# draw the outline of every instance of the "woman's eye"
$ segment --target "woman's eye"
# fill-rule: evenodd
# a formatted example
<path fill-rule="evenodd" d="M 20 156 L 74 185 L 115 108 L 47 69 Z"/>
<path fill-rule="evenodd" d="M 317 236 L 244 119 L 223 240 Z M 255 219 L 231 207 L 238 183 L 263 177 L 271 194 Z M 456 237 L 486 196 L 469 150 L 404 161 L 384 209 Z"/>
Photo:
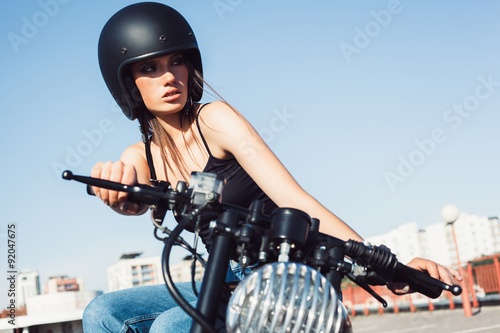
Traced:
<path fill-rule="evenodd" d="M 178 57 L 177 57 L 173 59 L 172 64 L 173 65 L 182 65 L 184 62 L 184 60 L 182 56 Z"/>
<path fill-rule="evenodd" d="M 141 73 L 145 73 L 145 74 L 154 72 L 156 70 L 156 66 L 152 65 L 145 65 L 141 67 L 140 70 Z"/>

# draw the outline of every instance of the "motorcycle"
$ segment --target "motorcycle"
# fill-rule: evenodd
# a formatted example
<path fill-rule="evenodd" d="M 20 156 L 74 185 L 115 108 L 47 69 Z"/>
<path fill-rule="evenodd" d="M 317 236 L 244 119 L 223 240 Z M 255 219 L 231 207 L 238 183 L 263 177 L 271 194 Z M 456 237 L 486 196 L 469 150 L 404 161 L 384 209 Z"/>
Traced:
<path fill-rule="evenodd" d="M 127 192 L 129 201 L 150 206 L 155 237 L 165 243 L 162 258 L 162 269 L 166 286 L 177 303 L 193 318 L 191 333 L 212 332 L 221 332 L 216 326 L 222 319 L 226 332 L 352 332 L 352 325 L 346 309 L 342 303 L 341 282 L 344 277 L 359 285 L 386 307 L 388 303 L 371 289 L 369 285 L 387 285 L 394 282 L 407 283 L 412 290 L 432 298 L 438 298 L 444 289 L 455 295 L 461 295 L 461 286 L 446 284 L 399 262 L 396 256 L 386 246 L 376 246 L 351 240 L 343 241 L 319 232 L 320 221 L 299 210 L 291 208 L 277 208 L 269 215 L 263 214 L 263 203 L 257 200 L 247 209 L 223 203 L 221 199 L 225 180 L 214 174 L 199 172 L 192 173 L 190 183 L 179 182 L 174 189 L 168 182 L 160 182 L 154 186 L 139 184 L 131 186 L 95 178 L 75 175 L 70 171 L 65 171 L 62 178 L 87 184 L 87 193 L 92 195 L 92 186 Z M 172 280 L 170 272 L 170 253 L 174 245 L 181 246 L 190 252 L 195 260 L 201 262 L 205 270 L 195 309 L 182 296 Z M 202 220 L 210 221 L 211 243 L 207 262 L 195 249 L 179 236 L 183 230 L 195 231 Z M 230 261 L 234 261 L 249 272 L 239 283 L 226 283 L 226 275 Z M 172 211 L 178 223 L 172 231 L 163 225 L 167 211 Z M 219 308 L 225 309 L 225 318 L 221 318 Z M 157 235 L 160 230 L 165 237 Z"/>

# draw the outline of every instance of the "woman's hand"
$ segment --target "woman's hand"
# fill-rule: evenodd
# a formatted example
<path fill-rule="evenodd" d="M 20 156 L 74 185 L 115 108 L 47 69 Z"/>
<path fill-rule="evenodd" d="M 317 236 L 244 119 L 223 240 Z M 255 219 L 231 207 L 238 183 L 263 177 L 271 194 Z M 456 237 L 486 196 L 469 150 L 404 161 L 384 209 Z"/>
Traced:
<path fill-rule="evenodd" d="M 417 270 L 424 272 L 428 274 L 432 277 L 436 279 L 440 280 L 449 285 L 456 284 L 457 280 L 459 282 L 463 280 L 463 278 L 458 271 L 452 268 L 441 265 L 434 262 L 430 260 L 419 258 L 414 258 L 406 265 Z M 413 292 L 409 287 L 409 285 L 404 283 L 391 283 L 388 287 L 394 294 L 401 295 Z"/>
<path fill-rule="evenodd" d="M 137 184 L 137 173 L 135 167 L 132 165 L 126 165 L 121 161 L 113 162 L 109 161 L 105 163 L 99 161 L 93 168 L 91 172 L 91 177 L 122 183 L 128 185 L 133 185 Z M 117 212 L 126 215 L 136 215 L 144 213 L 147 209 L 147 206 L 141 205 L 128 201 L 127 202 L 128 193 L 109 190 L 108 189 L 100 188 L 94 186 L 93 190 L 96 196 L 100 198 L 103 202 Z"/>

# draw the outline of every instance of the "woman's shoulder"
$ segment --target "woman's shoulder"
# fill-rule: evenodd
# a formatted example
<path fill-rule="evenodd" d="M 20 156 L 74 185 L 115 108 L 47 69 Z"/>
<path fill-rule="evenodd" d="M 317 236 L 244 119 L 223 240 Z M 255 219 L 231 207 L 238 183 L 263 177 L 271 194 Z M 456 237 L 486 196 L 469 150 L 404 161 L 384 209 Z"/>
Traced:
<path fill-rule="evenodd" d="M 130 164 L 135 164 L 134 162 L 145 160 L 145 152 L 144 143 L 142 142 L 138 142 L 136 143 L 131 145 L 124 150 L 122 154 L 121 159 L 122 161 L 132 163 Z"/>
<path fill-rule="evenodd" d="M 200 129 L 205 139 L 210 147 L 211 152 L 216 158 L 225 159 L 235 157 L 242 148 L 246 147 L 258 137 L 258 134 L 248 121 L 238 111 L 228 104 L 224 102 L 214 102 L 204 107 L 199 114 L 199 121 Z"/>
<path fill-rule="evenodd" d="M 227 103 L 222 101 L 214 101 L 216 102 L 212 102 L 200 105 L 198 109 L 199 117 L 205 119 L 215 117 L 222 114 L 226 114 L 230 112 L 235 112 L 234 108 Z"/>
<path fill-rule="evenodd" d="M 227 103 L 222 101 L 217 101 L 201 106 L 204 109 L 199 109 L 199 113 L 200 125 L 203 125 L 211 129 L 214 129 L 218 131 L 222 131 L 234 129 L 242 125 L 246 125 L 247 121 L 242 114 L 241 114 L 233 107 Z"/>

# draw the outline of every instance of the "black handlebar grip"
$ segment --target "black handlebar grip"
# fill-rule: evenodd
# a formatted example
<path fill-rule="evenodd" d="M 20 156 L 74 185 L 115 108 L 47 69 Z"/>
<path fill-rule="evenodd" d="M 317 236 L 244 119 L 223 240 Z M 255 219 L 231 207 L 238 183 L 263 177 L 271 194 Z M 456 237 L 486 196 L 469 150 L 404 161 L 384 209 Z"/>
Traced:
<path fill-rule="evenodd" d="M 157 199 L 156 198 L 149 195 L 132 192 L 128 192 L 127 191 L 128 195 L 126 200 L 130 202 L 136 203 L 140 205 L 144 204 L 147 205 L 155 204 L 157 203 Z M 92 185 L 87 185 L 86 189 L 88 195 L 95 196 L 94 190 Z"/>
<path fill-rule="evenodd" d="M 86 190 L 88 195 L 95 195 L 92 186 L 101 187 L 116 191 L 122 191 L 128 193 L 127 201 L 133 202 L 139 204 L 152 205 L 157 204 L 159 199 L 158 195 L 159 189 L 154 189 L 147 185 L 136 184 L 132 186 L 123 184 L 101 179 L 75 175 L 71 171 L 67 170 L 62 173 L 62 178 L 66 180 L 75 180 L 87 184 Z"/>
<path fill-rule="evenodd" d="M 93 187 L 91 185 L 87 185 L 86 187 L 87 193 L 88 195 L 95 196 L 95 194 L 93 190 Z"/>
<path fill-rule="evenodd" d="M 455 295 L 460 295 L 462 290 L 461 290 L 460 286 L 454 285 L 449 285 L 443 282 L 433 278 L 427 274 L 402 264 L 398 263 L 395 270 L 395 274 L 393 278 L 393 282 L 400 282 L 407 283 L 413 291 L 420 293 L 434 299 L 440 296 L 443 290 L 447 290 L 451 292 Z"/>
<path fill-rule="evenodd" d="M 141 200 L 139 198 L 135 198 L 134 193 L 128 193 L 128 196 L 127 201 L 138 203 L 140 203 Z M 87 185 L 86 188 L 87 194 L 93 196 L 95 196 L 95 191 L 94 193 L 93 186 L 91 185 Z"/>

